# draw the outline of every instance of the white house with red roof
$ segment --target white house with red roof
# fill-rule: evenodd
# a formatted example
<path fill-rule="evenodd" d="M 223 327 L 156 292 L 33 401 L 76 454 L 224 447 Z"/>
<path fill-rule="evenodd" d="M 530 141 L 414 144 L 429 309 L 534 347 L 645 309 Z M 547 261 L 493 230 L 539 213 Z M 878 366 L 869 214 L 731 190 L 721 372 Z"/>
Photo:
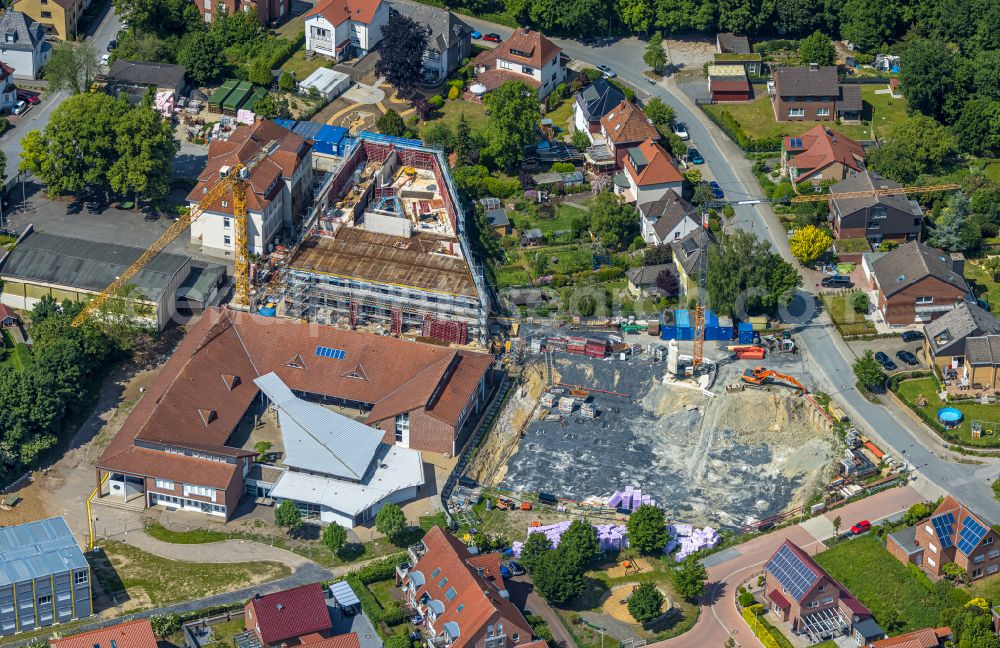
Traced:
<path fill-rule="evenodd" d="M 339 61 L 348 58 L 365 56 L 382 38 L 382 27 L 388 23 L 390 11 L 389 6 L 381 0 L 319 0 L 306 15 L 305 25 L 306 51 L 332 58 Z"/>
<path fill-rule="evenodd" d="M 521 81 L 537 89 L 539 98 L 543 99 L 561 83 L 565 80 L 566 70 L 561 48 L 539 32 L 526 28 L 518 28 L 509 38 L 495 48 L 481 53 L 474 59 L 477 82 L 486 87 L 487 91 L 495 89 L 507 81 Z"/>
<path fill-rule="evenodd" d="M 292 229 L 297 225 L 311 188 L 313 163 L 311 143 L 268 119 L 250 125 L 237 128 L 227 140 L 213 140 L 209 146 L 208 159 L 196 185 L 186 198 L 192 208 L 237 163 L 247 163 L 271 142 L 277 142 L 277 148 L 251 170 L 246 196 L 249 251 L 260 255 L 283 228 Z M 231 190 L 210 205 L 202 205 L 206 212 L 191 224 L 191 243 L 203 248 L 233 254 L 235 250 L 235 221 L 233 197 Z"/>
<path fill-rule="evenodd" d="M 822 125 L 817 125 L 799 136 L 787 136 L 783 138 L 782 155 L 782 170 L 795 183 L 807 181 L 817 183 L 823 180 L 841 180 L 864 169 L 865 150 L 860 143 Z"/>
<path fill-rule="evenodd" d="M 644 204 L 662 199 L 671 189 L 679 195 L 682 193 L 684 179 L 679 170 L 674 166 L 672 156 L 650 137 L 638 146 L 625 149 L 623 161 L 623 171 L 614 177 L 615 191 L 629 203 Z"/>

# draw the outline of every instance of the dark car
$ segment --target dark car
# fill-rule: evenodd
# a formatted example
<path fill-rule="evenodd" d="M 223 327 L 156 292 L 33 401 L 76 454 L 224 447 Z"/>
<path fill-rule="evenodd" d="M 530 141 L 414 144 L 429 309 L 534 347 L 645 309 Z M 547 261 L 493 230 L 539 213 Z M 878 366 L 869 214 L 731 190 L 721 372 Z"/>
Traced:
<path fill-rule="evenodd" d="M 919 341 L 924 339 L 924 334 L 920 331 L 906 331 L 901 335 L 903 342 L 914 342 Z"/>
<path fill-rule="evenodd" d="M 524 575 L 526 572 L 525 568 L 519 563 L 514 561 L 510 561 L 507 565 L 514 576 Z"/>
<path fill-rule="evenodd" d="M 688 160 L 692 163 L 698 165 L 704 163 L 704 158 L 696 148 L 689 148 L 688 151 Z"/>
<path fill-rule="evenodd" d="M 888 355 L 881 351 L 874 354 L 874 357 L 878 363 L 882 365 L 887 371 L 892 371 L 898 368 L 897 367 L 894 362 L 890 359 Z"/>
<path fill-rule="evenodd" d="M 726 196 L 717 181 L 710 181 L 708 184 L 712 191 L 713 195 L 716 199 L 722 199 Z"/>
<path fill-rule="evenodd" d="M 495 33 L 486 33 L 481 39 L 485 41 L 498 43 L 502 41 L 501 37 Z"/>
<path fill-rule="evenodd" d="M 40 104 L 40 98 L 36 93 L 32 93 L 21 89 L 17 89 L 16 93 L 17 99 L 25 101 L 30 104 L 35 105 Z"/>
<path fill-rule="evenodd" d="M 117 48 L 117 40 L 113 39 L 108 43 L 107 47 L 107 51 L 110 52 Z"/>
<path fill-rule="evenodd" d="M 821 282 L 821 286 L 829 288 L 848 288 L 852 286 L 852 283 L 850 277 L 845 275 L 831 275 L 833 276 L 824 277 Z"/>
<path fill-rule="evenodd" d="M 871 523 L 867 520 L 862 520 L 851 527 L 850 532 L 854 535 L 858 535 L 867 532 L 871 530 Z"/>
<path fill-rule="evenodd" d="M 896 357 L 907 365 L 912 366 L 917 365 L 918 361 L 915 355 L 909 351 L 903 350 L 896 353 Z"/>

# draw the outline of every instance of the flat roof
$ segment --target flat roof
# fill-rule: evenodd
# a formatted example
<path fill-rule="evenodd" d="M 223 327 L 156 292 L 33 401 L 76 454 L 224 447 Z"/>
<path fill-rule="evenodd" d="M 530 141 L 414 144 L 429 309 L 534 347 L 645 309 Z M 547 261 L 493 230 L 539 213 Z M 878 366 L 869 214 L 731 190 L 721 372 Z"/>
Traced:
<path fill-rule="evenodd" d="M 21 239 L 0 265 L 0 275 L 9 279 L 39 282 L 97 292 L 102 291 L 144 254 L 142 249 L 108 243 L 96 242 L 33 231 Z M 162 252 L 152 258 L 146 266 L 130 281 L 147 300 L 158 302 L 173 278 L 190 263 L 190 257 Z"/>
<path fill-rule="evenodd" d="M 342 227 L 335 236 L 315 235 L 303 242 L 288 265 L 289 269 L 402 286 L 477 299 L 477 292 L 467 263 L 463 257 L 441 253 L 451 246 L 458 251 L 458 243 L 453 238 L 436 236 L 420 231 L 407 238 L 372 232 L 356 227 Z"/>
<path fill-rule="evenodd" d="M 88 564 L 76 540 L 63 517 L 54 517 L 24 524 L 0 528 L 0 587 L 67 571 L 88 569 Z"/>

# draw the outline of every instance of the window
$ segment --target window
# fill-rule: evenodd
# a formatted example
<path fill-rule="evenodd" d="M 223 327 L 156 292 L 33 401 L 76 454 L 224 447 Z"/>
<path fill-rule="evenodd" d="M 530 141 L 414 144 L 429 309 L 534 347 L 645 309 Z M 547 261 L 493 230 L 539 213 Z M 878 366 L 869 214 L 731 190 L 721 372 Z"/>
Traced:
<path fill-rule="evenodd" d="M 464 608 L 465 607 L 464 604 L 459 604 L 456 609 L 456 612 L 461 612 Z"/>
<path fill-rule="evenodd" d="M 440 566 L 439 568 L 435 568 L 431 575 L 432 578 L 436 578 L 440 572 L 441 570 Z"/>
<path fill-rule="evenodd" d="M 805 112 L 804 108 L 790 108 L 788 112 L 788 117 L 804 117 Z"/>
<path fill-rule="evenodd" d="M 195 495 L 214 498 L 216 490 L 208 487 L 186 484 L 184 486 L 184 495 Z"/>
<path fill-rule="evenodd" d="M 809 601 L 808 607 L 811 608 L 815 608 L 819 606 L 819 602 L 818 600 L 814 600 L 810 602 Z"/>
<path fill-rule="evenodd" d="M 934 565 L 935 567 L 937 563 L 932 558 L 928 557 L 927 560 L 928 564 L 933 567 Z"/>
<path fill-rule="evenodd" d="M 977 568 L 971 572 L 971 577 L 973 578 L 977 578 L 981 576 L 983 571 L 981 568 Z"/>
<path fill-rule="evenodd" d="M 519 634 L 517 633 L 513 633 L 512 638 L 513 643 L 518 643 L 519 641 Z"/>
<path fill-rule="evenodd" d="M 984 539 L 982 544 L 984 545 L 984 546 L 993 544 L 994 540 L 994 536 L 990 535 Z"/>
<path fill-rule="evenodd" d="M 51 604 L 52 600 L 52 595 L 42 595 L 37 598 L 37 603 L 39 606 L 44 605 Z"/>
<path fill-rule="evenodd" d="M 825 585 L 821 584 L 817 587 L 817 591 L 818 591 L 822 592 L 825 588 Z"/>
<path fill-rule="evenodd" d="M 409 412 L 396 416 L 395 421 L 395 438 L 396 442 L 403 443 L 405 439 L 408 439 L 409 425 Z"/>
<path fill-rule="evenodd" d="M 1000 554 L 1000 549 L 993 549 L 989 552 L 988 557 L 991 559 L 997 558 Z"/>
<path fill-rule="evenodd" d="M 231 219 L 228 217 L 224 217 L 223 221 L 224 229 L 231 229 Z"/>
<path fill-rule="evenodd" d="M 87 583 L 89 575 L 87 570 L 82 571 L 74 572 L 74 583 L 78 585 Z"/>
<path fill-rule="evenodd" d="M 174 490 L 174 484 L 171 480 L 157 479 L 155 481 L 155 486 L 158 488 L 168 490 Z"/>
<path fill-rule="evenodd" d="M 454 587 L 451 587 L 446 591 L 445 596 L 449 602 L 453 600 L 457 596 L 457 592 Z"/>
<path fill-rule="evenodd" d="M 830 112 L 829 108 L 821 108 L 817 109 L 817 116 L 820 117 L 828 117 L 830 113 Z"/>
<path fill-rule="evenodd" d="M 226 246 L 230 246 L 231 244 L 231 237 L 228 235 L 224 235 L 224 245 Z"/>
<path fill-rule="evenodd" d="M 928 547 L 932 553 L 937 553 L 938 551 L 937 547 L 934 543 L 930 543 L 929 542 Z"/>
<path fill-rule="evenodd" d="M 41 11 L 41 16 L 44 20 L 46 18 L 51 19 L 52 15 L 50 11 Z"/>
<path fill-rule="evenodd" d="M 521 66 L 521 71 L 523 74 L 532 75 L 534 74 L 534 69 L 528 66 Z"/>
<path fill-rule="evenodd" d="M 448 581 L 448 577 L 445 577 L 440 580 L 438 584 L 439 588 L 443 588 Z"/>
<path fill-rule="evenodd" d="M 932 527 L 928 524 L 929 525 L 925 525 L 925 532 L 932 536 L 936 534 L 935 533 Z"/>
<path fill-rule="evenodd" d="M 228 206 L 228 201 L 224 200 L 222 200 L 221 204 L 223 208 L 229 207 Z"/>
<path fill-rule="evenodd" d="M 916 304 L 932 304 L 935 299 L 931 296 L 918 296 L 916 299 Z"/>
<path fill-rule="evenodd" d="M 981 563 L 985 561 L 986 557 L 983 553 L 979 555 L 975 556 L 973 560 L 973 563 L 977 564 Z"/>
<path fill-rule="evenodd" d="M 876 206 L 871 208 L 870 213 L 870 218 L 874 220 L 885 220 L 887 217 L 887 211 L 885 207 L 881 206 Z"/>

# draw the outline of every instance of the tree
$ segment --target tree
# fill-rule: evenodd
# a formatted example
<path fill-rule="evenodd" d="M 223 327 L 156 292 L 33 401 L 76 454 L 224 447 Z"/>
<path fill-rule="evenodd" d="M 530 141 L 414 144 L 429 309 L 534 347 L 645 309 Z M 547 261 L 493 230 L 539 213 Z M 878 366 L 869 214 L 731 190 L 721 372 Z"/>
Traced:
<path fill-rule="evenodd" d="M 577 129 L 573 131 L 572 138 L 572 145 L 582 151 L 589 147 L 591 144 L 590 140 L 586 132 L 582 130 Z"/>
<path fill-rule="evenodd" d="M 676 114 L 672 106 L 668 105 L 658 97 L 652 97 L 646 103 L 644 107 L 644 111 L 651 122 L 657 127 L 664 126 L 668 126 L 674 122 Z"/>
<path fill-rule="evenodd" d="M 964 104 L 961 115 L 952 128 L 961 150 L 979 156 L 989 156 L 1000 155 L 1000 101 L 989 98 L 974 98 Z"/>
<path fill-rule="evenodd" d="M 965 619 L 961 635 L 957 644 L 957 648 L 1000 648 L 1000 638 L 993 632 L 989 616 L 976 614 Z M 949 564 L 953 565 L 955 563 L 947 563 L 942 570 Z"/>
<path fill-rule="evenodd" d="M 832 65 L 836 62 L 836 51 L 832 42 L 829 38 L 820 31 L 817 30 L 799 42 L 799 51 L 801 62 L 805 65 L 814 63 L 825 66 Z"/>
<path fill-rule="evenodd" d="M 162 119 L 161 115 L 154 110 L 147 100 L 125 112 L 114 125 L 115 146 L 117 158 L 108 170 L 107 180 L 112 190 L 123 196 L 134 194 L 137 204 L 140 195 L 151 198 L 161 198 L 169 192 L 174 159 L 180 147 L 170 123 Z"/>
<path fill-rule="evenodd" d="M 295 89 L 295 81 L 291 74 L 284 70 L 279 77 L 278 84 L 279 91 L 290 92 Z"/>
<path fill-rule="evenodd" d="M 741 317 L 760 312 L 776 313 L 777 306 L 788 304 L 803 281 L 795 268 L 771 251 L 771 247 L 751 233 L 739 230 L 721 236 L 718 245 L 709 246 L 706 288 L 714 313 Z"/>
<path fill-rule="evenodd" d="M 335 523 L 331 523 L 325 527 L 322 533 L 322 542 L 331 552 L 335 554 L 341 550 L 346 543 L 347 539 L 347 532 L 345 528 Z"/>
<path fill-rule="evenodd" d="M 809 265 L 818 259 L 831 245 L 832 239 L 827 232 L 813 225 L 809 225 L 796 230 L 790 238 L 789 242 L 792 254 L 804 265 Z"/>
<path fill-rule="evenodd" d="M 423 55 L 427 45 L 428 33 L 423 26 L 411 18 L 400 13 L 392 13 L 387 23 L 381 29 L 382 37 L 381 54 L 375 68 L 377 75 L 385 78 L 388 83 L 395 88 L 400 96 L 407 96 L 421 77 L 423 70 Z"/>
<path fill-rule="evenodd" d="M 552 546 L 550 541 L 544 533 L 529 533 L 521 551 L 520 557 L 520 561 L 529 572 L 533 572 L 541 557 L 547 552 L 552 551 Z"/>
<path fill-rule="evenodd" d="M 457 165 L 462 166 L 477 164 L 479 159 L 479 152 L 477 142 L 472 133 L 471 128 L 464 113 L 461 113 L 455 129 L 455 151 L 457 159 Z"/>
<path fill-rule="evenodd" d="M 643 265 L 646 266 L 668 264 L 673 261 L 673 255 L 672 250 L 669 244 L 663 244 L 646 249 L 643 258 Z"/>
<path fill-rule="evenodd" d="M 583 570 L 560 548 L 542 553 L 536 561 L 532 576 L 535 591 L 549 603 L 558 606 L 565 605 L 577 598 L 583 591 L 585 587 L 585 582 L 583 578 Z"/>
<path fill-rule="evenodd" d="M 630 546 L 642 552 L 651 554 L 663 551 L 669 539 L 669 533 L 666 527 L 666 519 L 664 511 L 657 506 L 649 505 L 642 505 L 630 515 L 627 523 L 629 542 Z"/>
<path fill-rule="evenodd" d="M 390 108 L 382 115 L 378 119 L 375 125 L 377 130 L 383 134 L 395 136 L 401 136 L 405 133 L 406 127 L 401 116 L 394 110 Z"/>
<path fill-rule="evenodd" d="M 210 84 L 222 76 L 226 67 L 225 57 L 220 43 L 214 35 L 205 31 L 199 31 L 190 34 L 183 39 L 177 58 L 178 63 L 184 67 L 188 75 L 200 84 Z"/>
<path fill-rule="evenodd" d="M 701 171 L 696 168 L 689 168 L 683 172 L 684 179 L 692 186 L 696 187 L 702 183 L 703 177 Z"/>
<path fill-rule="evenodd" d="M 524 82 L 516 81 L 509 81 L 485 95 L 484 103 L 491 116 L 486 129 L 486 152 L 497 166 L 506 169 L 512 169 L 524 159 L 524 148 L 534 143 L 539 116 L 537 95 L 535 90 Z"/>
<path fill-rule="evenodd" d="M 162 37 L 182 34 L 204 29 L 204 22 L 194 4 L 185 0 L 114 0 L 115 13 L 122 19 L 127 19 L 130 31 L 150 32 Z"/>
<path fill-rule="evenodd" d="M 384 505 L 378 512 L 375 519 L 376 529 L 387 538 L 394 542 L 398 539 L 403 530 L 406 528 L 407 522 L 404 514 L 398 505 L 390 502 Z"/>
<path fill-rule="evenodd" d="M 694 191 L 692 196 L 691 203 L 699 207 L 705 207 L 712 203 L 715 199 L 713 191 L 707 183 L 700 183 L 694 187 Z"/>
<path fill-rule="evenodd" d="M 851 299 L 851 304 L 854 312 L 863 315 L 868 313 L 870 303 L 867 294 L 863 292 L 857 292 Z"/>
<path fill-rule="evenodd" d="M 277 526 L 289 529 L 289 532 L 294 532 L 303 525 L 302 515 L 297 505 L 290 500 L 284 500 L 275 510 L 275 522 Z"/>
<path fill-rule="evenodd" d="M 287 103 L 284 99 L 278 97 L 273 94 L 268 92 L 262 98 L 258 100 L 254 106 L 254 113 L 258 116 L 265 119 L 286 118 L 290 116 Z"/>
<path fill-rule="evenodd" d="M 664 601 L 664 597 L 653 583 L 646 582 L 639 585 L 629 596 L 627 606 L 630 614 L 637 622 L 644 623 L 659 618 Z"/>
<path fill-rule="evenodd" d="M 666 297 L 676 297 L 679 293 L 680 284 L 678 276 L 669 268 L 663 268 L 657 275 L 655 279 L 655 285 Z"/>
<path fill-rule="evenodd" d="M 100 62 L 96 51 L 90 43 L 79 45 L 66 41 L 54 48 L 45 66 L 45 76 L 50 91 L 66 89 L 75 94 L 88 90 L 93 79 L 100 70 Z"/>
<path fill-rule="evenodd" d="M 675 567 L 672 573 L 672 577 L 674 588 L 681 597 L 691 602 L 697 602 L 701 596 L 708 576 L 706 568 L 699 562 L 695 555 L 689 555 Z"/>
<path fill-rule="evenodd" d="M 962 581 L 966 578 L 966 573 L 965 569 L 953 562 L 949 562 L 942 565 L 942 574 L 948 579 L 954 581 Z"/>
<path fill-rule="evenodd" d="M 153 615 L 150 619 L 153 634 L 160 638 L 165 638 L 169 635 L 179 631 L 181 627 L 181 619 L 179 615 L 175 614 L 167 614 L 163 615 Z"/>
<path fill-rule="evenodd" d="M 907 99 L 909 109 L 923 114 L 940 121 L 949 122 L 958 117 L 968 89 L 963 84 L 963 75 L 958 74 L 960 67 L 960 62 L 954 53 L 935 39 L 917 38 L 909 42 L 901 55 L 900 87 Z"/>
<path fill-rule="evenodd" d="M 942 209 L 941 214 L 932 227 L 928 243 L 949 252 L 965 251 L 977 247 L 981 241 L 981 232 L 978 223 L 970 218 L 970 202 L 964 191 L 957 191 L 949 196 L 946 207 Z"/>
<path fill-rule="evenodd" d="M 860 385 L 870 391 L 875 388 L 881 388 L 885 381 L 885 375 L 880 364 L 875 360 L 873 351 L 870 349 L 866 349 L 861 357 L 854 362 L 852 367 L 855 375 Z"/>
<path fill-rule="evenodd" d="M 440 147 L 448 151 L 454 149 L 454 136 L 448 124 L 443 122 L 435 122 L 424 127 L 421 132 L 421 138 L 427 144 Z"/>
<path fill-rule="evenodd" d="M 655 15 L 650 0 L 617 0 L 617 9 L 619 17 L 624 25 L 633 33 L 645 33 L 649 28 Z"/>
<path fill-rule="evenodd" d="M 637 223 L 634 208 L 624 202 L 619 195 L 609 192 L 603 192 L 598 195 L 590 212 L 590 229 L 605 246 L 612 249 L 623 249 L 631 239 L 631 235 Z"/>
<path fill-rule="evenodd" d="M 835 24 L 834 20 L 825 13 L 823 0 L 774 0 L 774 21 L 776 26 L 785 33 L 794 34 L 804 34 L 822 24 L 827 25 Z"/>
<path fill-rule="evenodd" d="M 888 142 L 869 152 L 868 165 L 882 175 L 905 185 L 914 182 L 920 174 L 937 172 L 948 157 L 954 154 L 957 149 L 955 139 L 951 132 L 931 118 L 923 115 L 915 115 L 896 124 L 890 129 Z"/>
<path fill-rule="evenodd" d="M 987 258 L 982 265 L 985 271 L 992 277 L 994 281 L 998 281 L 1000 276 L 1000 255 L 995 255 Z"/>
<path fill-rule="evenodd" d="M 267 461 L 269 452 L 273 446 L 272 442 L 264 440 L 254 443 L 254 448 L 257 453 L 256 461 L 259 463 L 263 463 Z"/>
<path fill-rule="evenodd" d="M 588 521 L 579 519 L 573 521 L 567 529 L 561 536 L 558 550 L 564 554 L 566 558 L 581 569 L 593 561 L 600 553 L 600 546 L 595 528 Z"/>
<path fill-rule="evenodd" d="M 663 47 L 663 37 L 661 32 L 657 31 L 650 38 L 644 52 L 643 59 L 646 65 L 654 71 L 658 73 L 664 69 L 667 63 L 666 53 Z"/>
<path fill-rule="evenodd" d="M 59 306 L 55 299 L 50 295 L 46 294 L 41 297 L 35 304 L 32 309 L 31 316 L 31 321 L 33 325 L 38 325 L 50 317 L 59 314 Z"/>
<path fill-rule="evenodd" d="M 842 521 L 841 517 L 839 515 L 834 518 L 832 522 L 836 536 L 837 534 L 838 536 Z"/>
<path fill-rule="evenodd" d="M 886 11 L 884 7 L 869 0 L 846 0 L 840 8 L 840 31 L 842 38 L 855 44 L 858 49 L 866 52 L 875 50 L 889 39 L 895 28 L 895 12 Z"/>

